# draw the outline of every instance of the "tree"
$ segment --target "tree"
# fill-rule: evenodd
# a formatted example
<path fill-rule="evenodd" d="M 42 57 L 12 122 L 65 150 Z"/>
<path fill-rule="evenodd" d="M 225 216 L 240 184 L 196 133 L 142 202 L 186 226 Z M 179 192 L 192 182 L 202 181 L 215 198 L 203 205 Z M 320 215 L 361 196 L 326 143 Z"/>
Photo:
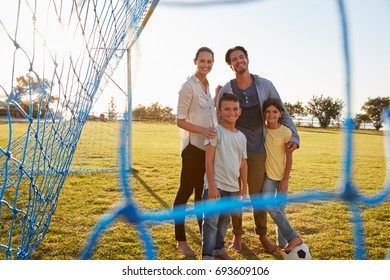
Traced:
<path fill-rule="evenodd" d="M 20 76 L 16 78 L 16 84 L 13 90 L 14 90 L 15 99 L 18 104 L 20 104 L 27 114 L 29 114 L 32 106 L 32 117 L 37 119 L 39 110 L 39 117 L 44 117 L 48 108 L 49 110 L 49 103 L 54 103 L 58 98 L 47 94 L 46 90 L 51 87 L 51 83 L 49 80 L 45 79 L 42 80 L 37 77 L 33 77 L 28 74 L 25 76 Z"/>
<path fill-rule="evenodd" d="M 300 125 L 301 123 L 301 116 L 305 116 L 306 114 L 306 109 L 303 107 L 302 102 L 298 101 L 294 104 L 292 104 L 288 102 L 285 102 L 284 105 L 287 111 L 291 117 L 297 121 L 297 125 Z"/>
<path fill-rule="evenodd" d="M 163 108 L 162 113 L 163 113 L 162 116 L 162 120 L 165 122 L 172 122 L 176 120 L 176 116 L 173 114 L 172 113 L 173 109 L 170 107 L 167 106 Z"/>
<path fill-rule="evenodd" d="M 390 105 L 390 97 L 379 97 L 375 98 L 368 98 L 368 99 L 364 104 L 361 109 L 366 112 L 366 114 L 370 119 L 374 126 L 376 130 L 378 130 L 383 127 L 383 121 L 382 114 Z"/>
<path fill-rule="evenodd" d="M 115 100 L 113 96 L 111 96 L 110 99 L 108 106 L 108 120 L 112 121 L 117 119 L 116 105 Z"/>
<path fill-rule="evenodd" d="M 305 116 L 306 114 L 306 110 L 304 106 L 303 107 L 302 102 L 298 101 L 294 104 L 288 103 L 289 102 L 284 103 L 285 107 L 289 114 L 292 118 L 297 118 L 300 116 Z"/>
<path fill-rule="evenodd" d="M 138 105 L 133 111 L 133 118 L 137 120 L 149 120 L 158 121 L 169 122 L 173 122 L 176 118 L 174 114 L 172 114 L 173 109 L 169 107 L 168 106 L 164 107 L 157 102 L 154 103 L 150 103 L 152 104 L 148 107 L 146 107 L 142 105 Z"/>
<path fill-rule="evenodd" d="M 320 97 L 314 95 L 306 107 L 308 113 L 315 117 L 319 120 L 320 126 L 322 128 L 327 128 L 330 124 L 332 119 L 338 122 L 340 118 L 342 109 L 344 106 L 342 100 L 338 99 L 334 100 L 330 97 L 325 97 L 324 98 L 322 94 Z"/>
<path fill-rule="evenodd" d="M 366 114 L 356 114 L 354 119 L 355 129 L 360 129 L 361 125 L 363 124 L 370 123 L 371 121 L 370 117 Z"/>
<path fill-rule="evenodd" d="M 153 103 L 150 103 L 152 104 L 148 107 L 146 109 L 147 116 L 151 119 L 156 119 L 154 120 L 162 119 L 163 113 L 162 106 L 157 102 Z"/>
<path fill-rule="evenodd" d="M 132 112 L 133 118 L 133 119 L 137 120 L 141 120 L 145 118 L 147 114 L 146 111 L 146 107 L 143 105 L 139 104 L 135 109 L 134 108 Z"/>
<path fill-rule="evenodd" d="M 291 117 L 292 118 L 296 117 L 294 116 L 295 112 L 293 104 L 289 103 L 290 102 L 285 102 L 284 105 L 287 111 Z"/>
<path fill-rule="evenodd" d="M 294 104 L 288 103 L 289 102 L 284 103 L 284 105 L 291 118 L 296 119 L 297 123 L 297 125 L 300 125 L 302 119 L 299 117 L 305 116 L 307 115 L 305 107 L 302 104 L 302 102 L 298 101 Z"/>

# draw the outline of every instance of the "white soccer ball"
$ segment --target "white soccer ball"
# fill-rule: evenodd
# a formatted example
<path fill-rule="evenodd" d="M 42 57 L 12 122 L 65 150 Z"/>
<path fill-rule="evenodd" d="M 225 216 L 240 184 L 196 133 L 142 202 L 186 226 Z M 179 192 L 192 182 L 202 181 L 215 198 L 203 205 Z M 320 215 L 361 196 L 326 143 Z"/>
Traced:
<path fill-rule="evenodd" d="M 309 250 L 308 246 L 304 243 L 300 245 L 295 247 L 288 253 L 283 252 L 284 261 L 285 260 L 311 260 L 312 257 Z"/>

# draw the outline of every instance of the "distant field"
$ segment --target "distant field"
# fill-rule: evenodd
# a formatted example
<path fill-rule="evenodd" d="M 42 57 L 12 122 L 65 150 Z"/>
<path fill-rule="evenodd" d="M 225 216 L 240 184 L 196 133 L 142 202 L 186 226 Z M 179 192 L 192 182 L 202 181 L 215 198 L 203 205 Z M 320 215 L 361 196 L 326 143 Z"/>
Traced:
<path fill-rule="evenodd" d="M 117 173 L 93 173 L 69 175 L 61 192 L 58 205 L 45 238 L 33 255 L 31 259 L 75 259 L 79 257 L 90 231 L 105 212 L 111 209 L 122 200 Z M 140 209 L 153 210 L 172 207 L 179 181 L 181 163 L 179 153 L 178 130 L 176 125 L 135 123 L 133 127 L 133 167 L 136 171 L 131 178 L 132 193 L 136 202 Z M 353 258 L 353 247 L 350 214 L 346 203 L 338 201 L 327 202 L 319 201 L 287 205 L 287 209 L 289 220 L 310 248 L 314 259 L 330 259 L 345 260 Z M 334 129 L 316 129 L 300 128 L 301 148 L 294 153 L 294 159 L 290 190 L 290 195 L 314 191 L 337 191 L 342 177 L 344 142 L 342 132 Z M 354 182 L 363 195 L 374 195 L 381 191 L 385 180 L 386 166 L 384 155 L 384 132 L 360 131 L 354 134 Z M 142 249 L 134 226 L 119 220 L 102 235 L 93 257 L 95 259 L 143 259 Z M 363 213 L 368 259 L 384 259 L 390 244 L 387 233 L 390 232 L 390 202 L 388 201 L 376 207 L 363 207 Z M 148 225 L 157 246 L 159 259 L 171 260 L 178 259 L 186 259 L 176 250 L 172 222 Z M 252 214 L 248 212 L 244 214 L 244 247 L 241 253 L 228 251 L 238 259 L 275 259 L 263 251 L 253 230 Z M 200 256 L 201 237 L 197 230 L 196 222 L 192 217 L 187 224 L 188 240 Z M 4 147 L 9 137 L 7 127 L 0 123 L 0 147 Z M 274 224 L 269 217 L 269 238 L 275 240 Z M 14 124 L 13 128 L 15 136 L 23 130 L 23 124 Z M 226 241 L 230 246 L 231 234 L 230 229 Z M 110 141 L 107 145 L 116 145 L 117 141 Z M 94 137 L 92 128 L 90 138 Z"/>

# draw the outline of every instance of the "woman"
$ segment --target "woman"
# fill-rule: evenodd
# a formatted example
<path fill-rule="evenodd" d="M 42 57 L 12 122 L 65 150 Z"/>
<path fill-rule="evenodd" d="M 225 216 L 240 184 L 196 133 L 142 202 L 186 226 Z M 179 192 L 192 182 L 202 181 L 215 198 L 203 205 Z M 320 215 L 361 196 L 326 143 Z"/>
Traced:
<path fill-rule="evenodd" d="M 180 136 L 180 143 L 182 162 L 180 185 L 174 203 L 174 207 L 182 205 L 175 211 L 183 211 L 195 188 L 195 203 L 201 200 L 203 189 L 205 169 L 205 149 L 204 142 L 206 138 L 211 139 L 215 137 L 216 133 L 213 128 L 217 123 L 215 108 L 209 89 L 209 84 L 207 79 L 207 75 L 212 69 L 214 61 L 214 55 L 211 49 L 206 47 L 202 47 L 197 50 L 194 60 L 196 70 L 194 74 L 188 78 L 179 91 L 177 111 L 177 124 L 179 128 Z M 175 238 L 177 242 L 177 247 L 185 256 L 195 256 L 196 254 L 188 244 L 186 238 L 184 222 L 185 218 L 181 219 L 175 219 Z M 200 231 L 201 231 L 202 221 L 201 215 L 197 217 Z"/>

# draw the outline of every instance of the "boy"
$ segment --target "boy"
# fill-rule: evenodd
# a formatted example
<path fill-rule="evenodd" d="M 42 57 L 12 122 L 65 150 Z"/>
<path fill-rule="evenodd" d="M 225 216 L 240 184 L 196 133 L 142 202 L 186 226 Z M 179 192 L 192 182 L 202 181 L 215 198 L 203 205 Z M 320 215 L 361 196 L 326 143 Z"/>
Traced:
<path fill-rule="evenodd" d="M 242 197 L 246 195 L 247 187 L 246 139 L 244 134 L 235 128 L 236 122 L 241 113 L 238 97 L 231 93 L 224 93 L 219 101 L 217 112 L 221 119 L 220 124 L 216 126 L 217 136 L 213 139 L 209 140 L 205 140 L 206 154 L 206 162 L 205 189 L 203 195 L 203 200 L 216 200 L 222 198 L 234 196 L 238 194 Z M 203 217 L 202 240 L 202 260 L 211 260 L 217 257 L 221 259 L 230 260 L 235 259 L 226 253 L 224 239 L 226 235 L 227 228 L 230 222 L 230 213 L 218 213 Z"/>

